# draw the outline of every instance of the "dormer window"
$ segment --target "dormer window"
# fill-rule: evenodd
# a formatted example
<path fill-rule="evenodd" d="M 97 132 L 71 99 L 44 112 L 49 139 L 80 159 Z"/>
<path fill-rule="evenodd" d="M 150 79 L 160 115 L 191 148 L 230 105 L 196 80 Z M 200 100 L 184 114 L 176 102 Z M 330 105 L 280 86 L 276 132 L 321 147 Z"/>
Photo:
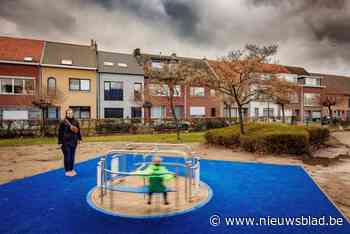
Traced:
<path fill-rule="evenodd" d="M 129 66 L 125 63 L 118 63 L 118 66 L 121 67 L 127 68 Z"/>
<path fill-rule="evenodd" d="M 114 64 L 115 63 L 106 61 L 102 64 L 104 64 L 104 66 L 114 66 Z"/>
<path fill-rule="evenodd" d="M 152 61 L 151 65 L 153 69 L 161 69 L 163 67 L 163 63 L 159 61 Z"/>
<path fill-rule="evenodd" d="M 73 60 L 63 59 L 61 60 L 61 64 L 68 65 L 72 65 L 73 64 L 72 61 Z"/>
<path fill-rule="evenodd" d="M 28 61 L 29 62 L 33 61 L 33 57 L 31 57 L 27 56 L 29 57 L 24 57 L 24 61 Z"/>

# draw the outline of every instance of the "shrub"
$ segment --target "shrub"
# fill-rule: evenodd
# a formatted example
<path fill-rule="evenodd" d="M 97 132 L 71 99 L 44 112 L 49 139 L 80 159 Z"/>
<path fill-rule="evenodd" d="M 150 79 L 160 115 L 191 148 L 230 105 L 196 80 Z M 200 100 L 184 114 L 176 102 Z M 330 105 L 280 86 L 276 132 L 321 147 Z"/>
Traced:
<path fill-rule="evenodd" d="M 228 125 L 227 121 L 223 118 L 210 118 L 206 119 L 197 119 L 192 121 L 191 125 L 192 129 L 190 130 L 195 131 L 200 131 L 212 129 L 222 128 L 228 126 Z"/>
<path fill-rule="evenodd" d="M 303 126 L 294 126 L 282 124 L 272 124 L 252 123 L 245 126 L 246 128 L 246 134 L 240 136 L 239 125 L 218 129 L 208 131 L 205 135 L 206 143 L 222 145 L 233 147 L 238 145 L 243 149 L 250 152 L 277 153 L 302 154 L 308 151 L 309 147 L 309 133 Z"/>
<path fill-rule="evenodd" d="M 215 129 L 206 132 L 204 136 L 206 140 L 207 143 L 212 144 L 223 145 L 229 147 L 238 146 L 239 144 L 239 135 L 240 137 L 239 128 L 238 129 L 236 125 L 230 127 Z"/>
<path fill-rule="evenodd" d="M 329 139 L 330 133 L 329 129 L 324 127 L 316 126 L 311 126 L 306 128 L 307 132 L 308 131 L 310 137 L 309 138 L 310 144 L 314 145 L 317 144 L 323 144 Z"/>
<path fill-rule="evenodd" d="M 308 134 L 306 131 L 296 132 L 271 131 L 271 132 L 258 133 L 250 135 L 244 135 L 240 137 L 241 147 L 245 150 L 251 152 L 276 153 L 301 154 L 307 152 L 309 145 L 308 138 Z"/>

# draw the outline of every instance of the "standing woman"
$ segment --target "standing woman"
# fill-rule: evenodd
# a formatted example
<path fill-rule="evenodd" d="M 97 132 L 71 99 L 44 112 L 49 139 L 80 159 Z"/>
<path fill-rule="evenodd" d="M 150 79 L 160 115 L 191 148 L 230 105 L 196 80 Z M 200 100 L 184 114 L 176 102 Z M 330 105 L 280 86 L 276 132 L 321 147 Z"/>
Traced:
<path fill-rule="evenodd" d="M 64 155 L 64 161 L 65 175 L 68 176 L 74 176 L 77 174 L 74 170 L 75 151 L 78 144 L 82 139 L 81 137 L 79 124 L 77 120 L 73 118 L 73 110 L 71 109 L 67 109 L 65 113 L 65 119 L 60 123 L 59 130 L 58 139 L 58 143 L 60 146 Z"/>

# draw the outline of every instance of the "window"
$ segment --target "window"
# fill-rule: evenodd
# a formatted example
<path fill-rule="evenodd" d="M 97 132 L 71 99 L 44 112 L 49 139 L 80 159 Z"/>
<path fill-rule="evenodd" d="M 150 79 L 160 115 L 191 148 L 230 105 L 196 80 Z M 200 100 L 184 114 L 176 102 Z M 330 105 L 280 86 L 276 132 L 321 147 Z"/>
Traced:
<path fill-rule="evenodd" d="M 167 84 L 150 84 L 150 89 L 151 95 L 156 96 L 169 96 L 169 88 Z"/>
<path fill-rule="evenodd" d="M 304 96 L 304 105 L 307 106 L 315 106 L 319 105 L 320 94 L 318 93 L 305 93 Z"/>
<path fill-rule="evenodd" d="M 211 108 L 211 117 L 215 117 L 216 115 L 216 108 Z"/>
<path fill-rule="evenodd" d="M 321 112 L 319 111 L 313 111 L 312 114 L 312 118 L 315 119 L 321 119 Z M 339 114 L 338 117 L 340 117 L 340 112 L 337 114 Z"/>
<path fill-rule="evenodd" d="M 190 95 L 193 96 L 205 96 L 205 91 L 204 87 L 191 87 L 190 90 Z"/>
<path fill-rule="evenodd" d="M 318 78 L 312 78 L 309 77 L 305 78 L 305 85 L 310 86 L 320 86 L 320 79 Z"/>
<path fill-rule="evenodd" d="M 120 67 L 127 68 L 129 66 L 125 63 L 118 63 L 119 68 Z"/>
<path fill-rule="evenodd" d="M 24 90 L 24 82 L 23 80 L 15 79 L 14 82 L 14 93 L 17 94 L 22 94 Z"/>
<path fill-rule="evenodd" d="M 66 59 L 62 59 L 61 62 L 61 64 L 68 65 L 72 65 L 73 64 L 72 60 Z"/>
<path fill-rule="evenodd" d="M 27 120 L 28 118 L 28 111 L 26 110 L 4 110 L 3 113 L 3 119 L 6 120 Z"/>
<path fill-rule="evenodd" d="M 102 65 L 107 66 L 114 66 L 114 64 L 115 63 L 106 61 L 102 63 L 104 64 Z"/>
<path fill-rule="evenodd" d="M 205 107 L 201 106 L 191 106 L 190 109 L 190 115 L 193 117 L 204 117 L 205 115 Z"/>
<path fill-rule="evenodd" d="M 50 77 L 49 79 L 48 77 L 47 84 L 47 94 L 50 96 L 54 96 L 56 93 L 56 79 L 52 77 Z"/>
<path fill-rule="evenodd" d="M 183 118 L 183 110 L 184 110 L 183 106 L 175 106 L 175 114 L 177 118 Z"/>
<path fill-rule="evenodd" d="M 24 57 L 24 61 L 28 61 L 29 62 L 33 61 L 33 57 L 31 57 L 27 56 L 29 57 Z"/>
<path fill-rule="evenodd" d="M 15 94 L 32 95 L 36 92 L 35 91 L 34 79 L 23 79 L 10 78 L 6 79 L 0 79 L 0 87 L 1 85 L 0 92 L 2 94 Z"/>
<path fill-rule="evenodd" d="M 74 118 L 79 119 L 89 119 L 90 117 L 90 112 L 91 114 L 90 107 L 88 106 L 71 106 L 68 108 L 71 108 L 73 110 Z"/>
<path fill-rule="evenodd" d="M 134 100 L 137 101 L 141 101 L 142 99 L 142 83 L 135 82 L 134 85 Z"/>
<path fill-rule="evenodd" d="M 142 108 L 140 107 L 131 107 L 131 118 L 135 118 L 138 119 L 142 118 Z"/>
<path fill-rule="evenodd" d="M 159 61 L 152 61 L 151 66 L 153 69 L 161 69 L 163 67 L 163 63 Z"/>
<path fill-rule="evenodd" d="M 24 94 L 33 95 L 35 94 L 34 80 L 32 79 L 27 79 L 25 80 L 24 81 Z"/>
<path fill-rule="evenodd" d="M 13 92 L 13 87 L 12 83 L 13 79 L 2 79 L 0 80 L 1 82 L 1 93 L 8 94 L 12 94 Z"/>
<path fill-rule="evenodd" d="M 272 108 L 264 108 L 263 111 L 263 116 L 266 117 L 273 117 L 274 115 L 274 109 Z"/>
<path fill-rule="evenodd" d="M 181 85 L 175 85 L 173 91 L 174 89 L 174 95 L 173 93 L 174 97 L 180 97 L 181 95 Z"/>
<path fill-rule="evenodd" d="M 123 118 L 124 114 L 123 113 L 123 108 L 105 108 L 104 111 L 104 117 L 107 118 Z"/>
<path fill-rule="evenodd" d="M 156 106 L 151 108 L 151 118 L 154 119 L 158 119 L 165 118 L 166 114 L 166 110 L 165 106 Z"/>
<path fill-rule="evenodd" d="M 49 107 L 48 109 L 47 118 L 50 120 L 57 120 L 59 117 L 59 111 L 58 107 Z"/>
<path fill-rule="evenodd" d="M 259 116 L 259 108 L 255 108 L 254 111 L 255 117 L 258 118 Z"/>
<path fill-rule="evenodd" d="M 123 101 L 123 82 L 119 81 L 105 81 L 104 84 L 104 100 L 109 101 Z"/>
<path fill-rule="evenodd" d="M 90 91 L 90 80 L 88 79 L 80 79 L 70 78 L 69 81 L 69 89 L 72 91 Z"/>

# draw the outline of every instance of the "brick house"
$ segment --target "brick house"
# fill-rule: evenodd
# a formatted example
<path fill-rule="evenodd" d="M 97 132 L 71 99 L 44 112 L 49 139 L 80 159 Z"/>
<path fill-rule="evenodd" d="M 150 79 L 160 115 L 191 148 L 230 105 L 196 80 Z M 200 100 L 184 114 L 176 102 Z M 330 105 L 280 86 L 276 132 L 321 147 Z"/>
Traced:
<path fill-rule="evenodd" d="M 322 77 L 308 72 L 302 67 L 285 66 L 289 72 L 291 74 L 295 75 L 295 78 L 298 85 L 298 101 L 292 104 L 291 108 L 293 112 L 293 116 L 296 116 L 299 121 L 303 122 L 307 120 L 310 121 L 319 121 L 322 116 L 322 106 L 320 103 L 320 99 L 325 87 L 323 84 Z"/>
<path fill-rule="evenodd" d="M 73 109 L 75 118 L 82 119 L 96 118 L 97 108 L 96 110 L 97 102 L 97 46 L 96 42 L 92 40 L 90 45 L 79 45 L 66 43 L 52 42 L 45 42 L 45 46 L 41 66 L 41 74 L 42 80 L 40 90 L 40 94 L 49 104 L 47 116 L 48 119 L 63 119 L 65 116 L 65 110 L 69 108 Z"/>
<path fill-rule="evenodd" d="M 40 62 L 43 50 L 44 42 L 40 40 L 23 39 L 7 37 L 0 37 L 0 119 L 8 120 L 12 119 L 35 119 L 40 118 L 40 110 L 34 107 L 33 104 L 37 90 L 38 85 L 40 81 Z"/>
<path fill-rule="evenodd" d="M 333 75 L 325 74 L 312 74 L 323 78 L 323 83 L 326 87 L 323 94 L 329 96 L 336 98 L 336 105 L 332 106 L 333 116 L 342 120 L 350 120 L 350 77 Z M 327 107 L 323 107 L 322 111 L 324 116 L 329 116 L 329 111 Z"/>
<path fill-rule="evenodd" d="M 207 86 L 199 85 L 180 84 L 174 87 L 175 93 L 174 98 L 175 108 L 175 112 L 180 119 L 187 119 L 205 117 L 222 117 L 221 103 L 217 94 L 214 90 L 210 90 Z M 172 116 L 169 98 L 169 87 L 165 84 L 160 84 L 156 77 L 148 77 L 145 73 L 144 87 L 145 85 L 144 94 L 144 116 L 146 121 L 152 119 L 170 119 Z M 167 63 L 175 57 L 177 61 L 181 61 L 183 63 L 190 63 L 195 62 L 206 66 L 203 60 L 199 59 L 191 58 L 178 57 L 174 54 L 171 56 L 166 56 L 150 54 L 141 54 L 140 49 L 135 49 L 134 54 L 140 65 L 144 66 L 146 62 L 151 62 L 151 69 L 161 69 L 163 63 Z"/>

